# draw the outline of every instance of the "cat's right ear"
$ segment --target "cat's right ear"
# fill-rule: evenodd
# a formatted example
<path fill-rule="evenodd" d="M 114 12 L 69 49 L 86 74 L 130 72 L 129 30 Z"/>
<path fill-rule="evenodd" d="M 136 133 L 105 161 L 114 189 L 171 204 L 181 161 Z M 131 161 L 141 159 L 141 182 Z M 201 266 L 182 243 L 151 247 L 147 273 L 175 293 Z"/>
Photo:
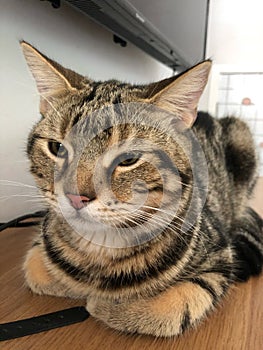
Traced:
<path fill-rule="evenodd" d="M 200 63 L 179 75 L 166 79 L 154 84 L 150 84 L 149 87 L 150 97 L 145 101 L 152 104 L 153 104 L 175 116 L 174 120 L 182 120 L 184 127 L 189 128 L 193 125 L 197 115 L 197 109 L 199 100 L 207 83 L 212 63 L 209 59 Z"/>
<path fill-rule="evenodd" d="M 84 77 L 70 70 L 63 67 L 54 61 L 48 58 L 32 46 L 26 42 L 22 40 L 20 43 L 25 57 L 28 65 L 32 73 L 36 83 L 38 91 L 40 95 L 40 111 L 44 116 L 48 110 L 48 109 L 52 108 L 54 100 L 76 90 L 84 87 L 83 83 Z"/>

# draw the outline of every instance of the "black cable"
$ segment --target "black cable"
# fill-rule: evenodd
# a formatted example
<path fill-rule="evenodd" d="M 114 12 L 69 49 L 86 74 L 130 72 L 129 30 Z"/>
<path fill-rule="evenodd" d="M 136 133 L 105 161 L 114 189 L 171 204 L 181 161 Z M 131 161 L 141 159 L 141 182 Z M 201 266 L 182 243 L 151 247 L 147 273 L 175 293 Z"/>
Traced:
<path fill-rule="evenodd" d="M 40 223 L 38 219 L 37 221 L 20 222 L 19 221 L 16 225 L 7 227 L 6 228 L 12 227 L 17 228 L 26 227 L 35 226 L 39 224 Z M 6 225 L 6 223 L 0 223 L 0 228 L 2 225 Z"/>
<path fill-rule="evenodd" d="M 21 221 L 23 221 L 27 219 L 35 218 L 39 218 L 43 217 L 46 213 L 46 211 L 37 211 L 37 212 L 29 214 L 24 215 L 14 219 L 8 222 L 0 224 L 0 231 L 2 231 L 6 229 L 6 228 L 15 227 L 25 227 L 35 225 L 39 223 L 37 221 L 29 222 L 22 223 Z"/>
<path fill-rule="evenodd" d="M 54 329 L 85 321 L 89 316 L 89 312 L 83 306 L 79 306 L 63 310 L 58 311 L 51 313 L 17 321 L 0 324 L 0 341 L 4 341 L 22 337 Z"/>
<path fill-rule="evenodd" d="M 78 306 L 63 310 L 26 319 L 0 324 L 0 341 L 4 341 L 42 332 L 61 327 L 67 326 L 75 323 L 82 322 L 89 317 L 89 312 L 82 306 Z M 44 211 L 37 211 L 37 212 L 29 214 L 24 215 L 20 217 L 14 219 L 6 223 L 0 223 L 0 231 L 12 227 L 22 227 L 35 225 L 39 223 L 38 221 L 22 222 L 27 219 L 36 218 L 41 218 L 48 212 Z"/>

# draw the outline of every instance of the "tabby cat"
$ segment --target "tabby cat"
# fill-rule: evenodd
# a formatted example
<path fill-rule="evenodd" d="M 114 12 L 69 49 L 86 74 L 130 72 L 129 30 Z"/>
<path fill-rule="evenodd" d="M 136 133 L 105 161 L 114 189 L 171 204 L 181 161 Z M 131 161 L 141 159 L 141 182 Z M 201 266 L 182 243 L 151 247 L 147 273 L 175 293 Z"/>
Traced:
<path fill-rule="evenodd" d="M 96 82 L 65 68 L 42 54 L 26 42 L 21 43 L 26 60 L 35 80 L 40 96 L 40 118 L 29 135 L 27 150 L 35 180 L 47 203 L 48 211 L 42 223 L 40 231 L 26 257 L 24 267 L 27 284 L 34 293 L 87 299 L 87 311 L 109 326 L 120 331 L 166 337 L 178 335 L 195 326 L 215 308 L 226 294 L 230 285 L 237 281 L 246 281 L 249 277 L 260 273 L 263 261 L 262 219 L 247 204 L 256 180 L 256 158 L 252 138 L 247 126 L 240 120 L 233 117 L 215 119 L 205 113 L 197 113 L 198 101 L 206 84 L 211 66 L 211 61 L 205 61 L 179 75 L 149 85 L 132 85 L 114 80 L 103 82 Z"/>

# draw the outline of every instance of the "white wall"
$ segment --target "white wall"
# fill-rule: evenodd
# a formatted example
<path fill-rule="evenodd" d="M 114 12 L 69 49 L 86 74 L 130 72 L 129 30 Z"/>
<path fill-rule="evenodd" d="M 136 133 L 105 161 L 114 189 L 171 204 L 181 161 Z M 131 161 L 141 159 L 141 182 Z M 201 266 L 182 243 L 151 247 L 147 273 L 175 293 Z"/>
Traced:
<path fill-rule="evenodd" d="M 1 121 L 0 132 L 0 221 L 5 221 L 25 213 L 29 213 L 39 209 L 39 200 L 36 195 L 34 188 L 17 185 L 6 181 L 20 182 L 31 186 L 35 183 L 29 174 L 25 151 L 27 135 L 34 122 L 38 120 L 38 97 L 35 85 L 26 65 L 19 46 L 19 40 L 23 39 L 34 45 L 44 53 L 61 63 L 66 67 L 74 69 L 83 75 L 87 75 L 95 79 L 105 79 L 114 78 L 137 83 L 150 82 L 171 76 L 172 71 L 129 43 L 125 49 L 113 43 L 112 34 L 62 2 L 62 8 L 55 10 L 47 1 L 25 0 L 9 0 L 0 2 L 0 75 L 1 79 L 0 90 Z"/>
<path fill-rule="evenodd" d="M 210 9 L 208 33 L 207 54 L 213 59 L 215 64 L 237 65 L 241 66 L 263 65 L 263 47 L 262 43 L 263 35 L 263 23 L 262 19 L 263 9 L 263 0 L 210 0 Z"/>

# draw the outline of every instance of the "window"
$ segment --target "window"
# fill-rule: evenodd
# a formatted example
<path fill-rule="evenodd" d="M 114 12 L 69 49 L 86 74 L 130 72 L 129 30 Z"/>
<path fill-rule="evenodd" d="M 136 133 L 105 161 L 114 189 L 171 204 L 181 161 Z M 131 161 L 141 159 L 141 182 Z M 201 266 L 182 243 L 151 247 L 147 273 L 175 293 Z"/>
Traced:
<path fill-rule="evenodd" d="M 216 106 L 216 115 L 220 118 L 228 115 L 232 115 L 240 118 L 247 122 L 254 136 L 255 142 L 259 152 L 260 166 L 260 175 L 263 176 L 263 73 L 233 73 L 229 72 L 225 73 L 221 72 L 219 76 L 219 88 Z"/>

